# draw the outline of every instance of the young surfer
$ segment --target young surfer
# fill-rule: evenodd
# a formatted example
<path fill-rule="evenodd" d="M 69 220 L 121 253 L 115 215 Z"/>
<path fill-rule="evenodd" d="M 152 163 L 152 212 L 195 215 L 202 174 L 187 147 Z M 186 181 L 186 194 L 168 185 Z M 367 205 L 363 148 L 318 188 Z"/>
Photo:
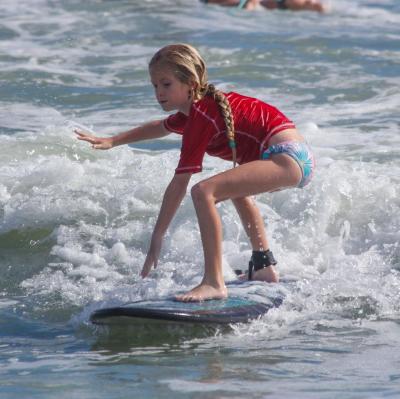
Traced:
<path fill-rule="evenodd" d="M 219 201 L 232 200 L 250 240 L 253 250 L 249 268 L 249 278 L 271 282 L 278 282 L 278 275 L 274 266 L 276 262 L 270 250 L 262 217 L 252 196 L 261 193 L 279 190 L 290 187 L 303 187 L 308 184 L 312 176 L 314 165 L 312 153 L 292 121 L 276 108 L 255 98 L 248 97 L 235 92 L 223 93 L 208 82 L 206 66 L 198 51 L 188 44 L 173 44 L 162 48 L 154 55 L 149 64 L 149 72 L 158 102 L 164 111 L 178 111 L 163 120 L 155 120 L 112 137 L 104 138 L 77 131 L 78 139 L 91 143 L 94 149 L 109 149 L 115 146 L 150 139 L 159 138 L 175 132 L 182 136 L 181 154 L 174 176 L 166 189 L 147 255 L 141 273 L 142 277 L 146 277 L 153 267 L 157 265 L 165 233 L 185 195 L 191 176 L 202 171 L 202 164 L 205 153 L 233 162 L 233 168 L 201 181 L 192 187 L 191 193 L 200 229 L 204 255 L 204 275 L 200 284 L 176 299 L 183 301 L 195 301 L 226 298 L 227 294 L 222 272 L 222 225 L 216 206 Z"/>

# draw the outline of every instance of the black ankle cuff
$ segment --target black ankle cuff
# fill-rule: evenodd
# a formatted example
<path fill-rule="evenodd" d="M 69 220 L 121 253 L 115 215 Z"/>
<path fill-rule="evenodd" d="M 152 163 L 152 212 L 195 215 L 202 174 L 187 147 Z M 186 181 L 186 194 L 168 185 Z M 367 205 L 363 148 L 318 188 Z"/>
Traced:
<path fill-rule="evenodd" d="M 249 263 L 248 275 L 248 279 L 251 280 L 253 271 L 257 271 L 264 268 L 277 264 L 277 262 L 274 257 L 272 251 L 268 250 L 266 251 L 254 251 L 253 250 L 251 259 Z"/>

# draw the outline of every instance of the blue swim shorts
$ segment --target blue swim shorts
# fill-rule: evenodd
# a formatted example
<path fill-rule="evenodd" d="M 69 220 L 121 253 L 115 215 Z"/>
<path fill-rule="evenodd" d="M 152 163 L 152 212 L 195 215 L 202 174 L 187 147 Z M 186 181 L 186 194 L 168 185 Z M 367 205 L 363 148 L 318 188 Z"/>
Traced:
<path fill-rule="evenodd" d="M 312 178 L 315 166 L 315 163 L 313 155 L 307 143 L 299 141 L 286 141 L 273 145 L 269 147 L 264 151 L 262 155 L 262 159 L 268 159 L 271 155 L 276 154 L 286 154 L 293 158 L 298 164 L 302 172 L 302 178 L 300 182 L 297 187 L 302 188 L 310 182 Z"/>

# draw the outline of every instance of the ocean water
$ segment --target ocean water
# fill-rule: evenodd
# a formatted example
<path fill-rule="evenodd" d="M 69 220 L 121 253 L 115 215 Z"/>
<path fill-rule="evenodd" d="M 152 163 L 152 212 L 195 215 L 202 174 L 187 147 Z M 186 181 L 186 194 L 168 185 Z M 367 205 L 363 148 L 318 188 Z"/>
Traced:
<path fill-rule="evenodd" d="M 194 0 L 137 1 L 1 0 L 0 17 L 0 398 L 27 398 L 305 398 L 400 398 L 400 3 L 396 0 L 331 0 L 332 11 L 326 15 L 284 12 L 247 12 L 202 4 Z M 256 96 L 282 109 L 297 125 L 315 151 L 317 167 L 314 180 L 307 188 L 257 196 L 283 278 L 292 282 L 258 287 L 260 296 L 276 289 L 285 293 L 283 305 L 254 322 L 222 330 L 181 329 L 149 330 L 95 328 L 88 322 L 93 309 L 129 301 L 169 295 L 192 287 L 202 277 L 202 249 L 194 211 L 188 194 L 168 231 L 158 269 L 146 280 L 138 278 L 165 188 L 172 176 L 180 153 L 178 136 L 98 152 L 74 138 L 73 129 L 80 126 L 103 135 L 114 134 L 151 119 L 166 117 L 156 103 L 148 78 L 147 63 L 157 48 L 172 42 L 189 42 L 198 48 L 208 63 L 210 80 L 223 89 Z M 224 228 L 224 275 L 232 280 L 234 268 L 245 268 L 251 251 L 242 228 L 230 202 L 219 205 Z M 206 157 L 204 173 L 195 175 L 191 184 L 231 166 L 217 159 Z"/>

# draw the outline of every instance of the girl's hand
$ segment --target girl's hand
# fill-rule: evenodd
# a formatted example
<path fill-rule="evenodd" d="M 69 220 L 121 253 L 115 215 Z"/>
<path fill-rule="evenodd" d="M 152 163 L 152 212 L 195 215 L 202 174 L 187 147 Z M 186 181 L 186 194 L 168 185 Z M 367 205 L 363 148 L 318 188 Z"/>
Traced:
<path fill-rule="evenodd" d="M 149 274 L 154 264 L 154 268 L 156 268 L 157 267 L 159 255 L 161 250 L 162 242 L 162 238 L 156 237 L 153 236 L 151 242 L 150 247 L 145 260 L 141 273 L 141 277 L 144 278 Z"/>
<path fill-rule="evenodd" d="M 77 139 L 84 141 L 86 141 L 91 144 L 93 149 L 97 149 L 106 150 L 111 149 L 113 146 L 112 139 L 110 138 L 101 138 L 84 132 L 76 129 L 74 132 L 77 136 Z"/>

